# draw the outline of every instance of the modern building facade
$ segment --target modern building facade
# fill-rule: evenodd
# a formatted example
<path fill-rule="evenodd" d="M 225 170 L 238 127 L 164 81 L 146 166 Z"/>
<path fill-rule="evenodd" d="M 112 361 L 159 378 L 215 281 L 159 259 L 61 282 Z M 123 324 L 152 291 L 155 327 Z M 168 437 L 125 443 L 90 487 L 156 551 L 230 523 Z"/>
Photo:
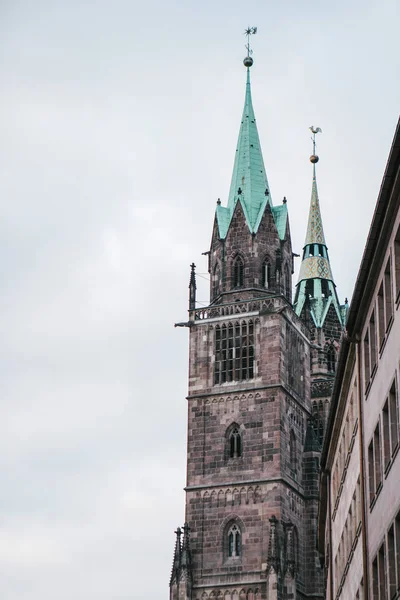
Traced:
<path fill-rule="evenodd" d="M 400 124 L 399 120 L 388 160 L 357 280 L 347 322 L 347 335 L 342 344 L 327 431 L 321 462 L 322 477 L 318 540 L 320 553 L 325 555 L 327 589 L 327 599 L 358 599 L 387 600 L 400 597 L 400 460 L 399 456 L 400 309 Z"/>
<path fill-rule="evenodd" d="M 332 386 L 345 309 L 339 305 L 324 238 L 314 169 L 310 215 L 300 279 L 293 308 L 292 301 L 293 256 L 286 198 L 279 204 L 273 204 L 263 159 L 251 97 L 250 71 L 253 61 L 248 55 L 244 62 L 247 72 L 245 99 L 227 207 L 217 202 L 209 254 L 210 306 L 197 309 L 194 264 L 191 271 L 188 322 L 178 324 L 189 328 L 189 370 L 186 505 L 185 526 L 177 529 L 170 588 L 170 600 L 282 600 L 324 597 L 324 574 L 316 548 L 320 446 L 326 425 L 325 416 Z"/>

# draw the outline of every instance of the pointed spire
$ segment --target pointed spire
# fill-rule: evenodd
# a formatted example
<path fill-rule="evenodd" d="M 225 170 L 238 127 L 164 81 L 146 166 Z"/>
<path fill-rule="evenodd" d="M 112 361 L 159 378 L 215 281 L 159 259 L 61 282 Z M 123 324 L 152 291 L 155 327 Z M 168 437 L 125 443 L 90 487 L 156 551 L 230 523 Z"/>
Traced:
<path fill-rule="evenodd" d="M 170 587 L 174 583 L 178 583 L 180 578 L 181 564 L 181 555 L 182 551 L 181 540 L 182 531 L 179 526 L 175 532 L 176 536 L 176 541 L 175 545 L 173 562 L 171 575 L 170 582 Z"/>
<path fill-rule="evenodd" d="M 339 304 L 330 264 L 323 228 L 316 176 L 316 164 L 320 159 L 315 153 L 315 135 L 321 131 L 320 127 L 315 128 L 311 126 L 310 128 L 313 134 L 313 153 L 309 159 L 313 166 L 313 174 L 311 198 L 305 244 L 303 250 L 303 256 L 296 291 L 294 305 L 296 313 L 300 316 L 306 303 L 308 304 L 314 324 L 319 328 L 323 325 L 330 305 L 333 304 L 340 323 L 344 325 L 341 308 Z"/>
<path fill-rule="evenodd" d="M 195 270 L 196 266 L 193 262 L 190 266 L 191 266 L 191 270 L 189 286 L 189 310 L 195 310 L 196 306 L 196 290 L 197 288 L 196 283 L 196 279 Z"/>
<path fill-rule="evenodd" d="M 313 176 L 311 200 L 305 245 L 310 244 L 325 244 L 325 240 L 322 221 L 317 186 L 315 162 L 313 165 Z"/>
<path fill-rule="evenodd" d="M 255 230 L 260 212 L 268 202 L 272 204 L 269 186 L 265 169 L 252 101 L 250 78 L 250 69 L 248 65 L 246 85 L 245 101 L 239 134 L 230 189 L 228 205 L 232 212 L 238 199 L 240 198 L 250 230 Z"/>

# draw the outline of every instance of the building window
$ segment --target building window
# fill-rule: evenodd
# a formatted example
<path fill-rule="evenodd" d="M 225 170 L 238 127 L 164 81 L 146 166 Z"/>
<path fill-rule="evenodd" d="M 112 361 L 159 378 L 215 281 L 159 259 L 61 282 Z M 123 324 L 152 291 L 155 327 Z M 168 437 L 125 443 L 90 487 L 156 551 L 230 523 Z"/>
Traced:
<path fill-rule="evenodd" d="M 388 541 L 388 563 L 389 594 L 389 598 L 393 598 L 395 596 L 396 588 L 396 561 L 395 542 L 394 525 L 392 525 L 388 531 L 387 541 Z"/>
<path fill-rule="evenodd" d="M 220 286 L 220 269 L 218 263 L 217 263 L 214 268 L 213 277 L 213 296 L 215 297 L 219 294 Z"/>
<path fill-rule="evenodd" d="M 217 326 L 215 330 L 215 360 L 214 383 L 219 384 L 227 382 L 251 379 L 254 377 L 254 325 L 252 321 L 246 322 Z"/>
<path fill-rule="evenodd" d="M 242 456 L 242 439 L 238 427 L 235 426 L 230 432 L 229 437 L 229 458 L 237 458 Z"/>
<path fill-rule="evenodd" d="M 335 349 L 333 345 L 329 345 L 326 351 L 327 368 L 328 372 L 334 373 L 335 372 L 336 362 L 336 356 Z"/>
<path fill-rule="evenodd" d="M 386 572 L 386 560 L 385 543 L 383 543 L 380 548 L 378 552 L 378 565 L 379 587 L 379 600 L 386 600 L 387 598 Z"/>
<path fill-rule="evenodd" d="M 314 280 L 312 279 L 307 279 L 306 282 L 305 290 L 305 294 L 306 298 L 312 298 L 314 295 Z"/>
<path fill-rule="evenodd" d="M 240 557 L 241 553 L 241 535 L 238 527 L 235 523 L 229 530 L 228 535 L 228 557 Z"/>
<path fill-rule="evenodd" d="M 290 301 L 291 300 L 290 295 L 290 274 L 288 265 L 286 264 L 284 268 L 284 278 L 285 294 L 286 298 Z"/>
<path fill-rule="evenodd" d="M 398 411 L 398 393 L 396 379 L 394 379 L 389 393 L 389 409 L 390 431 L 390 436 L 391 452 L 392 457 L 397 448 L 399 440 L 399 434 Z"/>
<path fill-rule="evenodd" d="M 297 470 L 297 462 L 296 441 L 296 437 L 294 432 L 292 428 L 290 431 L 289 438 L 289 453 L 290 467 L 291 475 L 295 478 L 296 478 Z"/>
<path fill-rule="evenodd" d="M 387 330 L 391 322 L 393 315 L 393 308 L 392 285 L 391 269 L 390 260 L 390 256 L 386 265 L 384 276 L 384 282 L 385 304 L 385 320 L 386 330 Z"/>
<path fill-rule="evenodd" d="M 371 374 L 370 368 L 369 335 L 369 331 L 368 329 L 364 337 L 363 346 L 364 371 L 365 391 L 367 390 Z"/>
<path fill-rule="evenodd" d="M 382 453 L 381 444 L 380 427 L 379 421 L 375 429 L 373 437 L 369 445 L 368 450 L 369 480 L 369 489 L 370 505 L 374 501 L 376 494 L 379 492 L 382 485 L 382 464 L 381 451 Z"/>
<path fill-rule="evenodd" d="M 322 296 L 326 298 L 330 295 L 328 282 L 326 279 L 322 279 L 321 282 L 321 288 Z"/>
<path fill-rule="evenodd" d="M 242 287 L 243 287 L 244 283 L 244 263 L 241 257 L 239 256 L 234 260 L 233 267 L 233 288 Z"/>
<path fill-rule="evenodd" d="M 396 299 L 398 299 L 400 292 L 400 225 L 396 234 L 394 244 L 394 248 L 395 270 L 395 283 L 396 295 Z"/>
<path fill-rule="evenodd" d="M 261 283 L 264 288 L 269 289 L 270 289 L 271 285 L 271 265 L 269 259 L 265 259 L 262 266 Z"/>
<path fill-rule="evenodd" d="M 383 284 L 381 284 L 378 293 L 378 317 L 379 339 L 379 348 L 381 348 L 385 338 L 385 326 L 384 303 L 384 299 Z"/>
<path fill-rule="evenodd" d="M 382 426 L 384 458 L 384 464 L 385 472 L 388 467 L 392 458 L 397 450 L 399 439 L 398 410 L 398 404 L 396 378 L 394 379 L 391 386 L 390 390 L 382 411 Z"/>

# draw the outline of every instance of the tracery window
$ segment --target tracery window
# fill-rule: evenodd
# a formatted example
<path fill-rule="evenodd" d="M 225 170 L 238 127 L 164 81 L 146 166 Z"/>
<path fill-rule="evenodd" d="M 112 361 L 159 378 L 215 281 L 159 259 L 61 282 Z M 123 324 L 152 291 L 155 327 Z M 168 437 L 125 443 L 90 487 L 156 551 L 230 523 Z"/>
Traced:
<path fill-rule="evenodd" d="M 229 438 L 229 454 L 230 458 L 236 458 L 242 456 L 242 442 L 241 435 L 238 428 L 236 426 L 231 432 Z"/>
<path fill-rule="evenodd" d="M 335 372 L 335 367 L 336 359 L 334 346 L 330 345 L 327 350 L 326 352 L 327 366 L 327 370 L 330 372 Z"/>
<path fill-rule="evenodd" d="M 266 289 L 270 289 L 271 285 L 271 265 L 269 259 L 265 259 L 262 266 L 262 271 L 261 282 L 262 286 L 266 288 Z"/>
<path fill-rule="evenodd" d="M 228 531 L 228 557 L 241 557 L 241 533 L 239 527 L 235 524 L 233 524 Z"/>
<path fill-rule="evenodd" d="M 244 263 L 241 257 L 239 256 L 234 260 L 233 267 L 233 288 L 239 287 L 243 287 L 244 283 Z"/>
<path fill-rule="evenodd" d="M 254 377 L 254 325 L 252 321 L 246 322 L 217 326 L 215 330 L 215 354 L 214 377 L 214 383 L 219 384 L 227 382 L 251 379 Z"/>
<path fill-rule="evenodd" d="M 217 263 L 214 268 L 213 279 L 213 293 L 214 297 L 218 295 L 219 294 L 220 282 L 220 271 L 218 263 Z"/>
<path fill-rule="evenodd" d="M 292 428 L 290 431 L 289 442 L 289 451 L 290 465 L 291 473 L 293 477 L 296 477 L 297 471 L 297 462 L 296 441 L 296 437 L 294 432 Z"/>

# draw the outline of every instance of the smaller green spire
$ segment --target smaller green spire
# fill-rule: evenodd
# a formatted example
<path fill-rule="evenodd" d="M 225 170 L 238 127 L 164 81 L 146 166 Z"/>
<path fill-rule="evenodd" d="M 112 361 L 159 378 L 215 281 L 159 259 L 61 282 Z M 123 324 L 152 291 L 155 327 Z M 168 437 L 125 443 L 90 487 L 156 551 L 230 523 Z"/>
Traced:
<path fill-rule="evenodd" d="M 313 174 L 311 198 L 306 236 L 299 276 L 299 280 L 297 284 L 294 305 L 295 311 L 300 317 L 307 299 L 309 303 L 311 315 L 317 327 L 322 327 L 330 306 L 333 305 L 340 323 L 344 326 L 343 312 L 338 299 L 329 259 L 323 228 L 317 184 L 315 166 L 319 159 L 315 152 L 315 134 L 321 131 L 320 128 L 310 128 L 313 134 L 313 148 L 314 152 L 310 159 L 313 166 Z"/>
<path fill-rule="evenodd" d="M 310 244 L 325 244 L 325 238 L 324 234 L 319 201 L 316 178 L 316 173 L 315 162 L 313 165 L 313 178 L 311 199 L 309 217 L 305 245 Z"/>

